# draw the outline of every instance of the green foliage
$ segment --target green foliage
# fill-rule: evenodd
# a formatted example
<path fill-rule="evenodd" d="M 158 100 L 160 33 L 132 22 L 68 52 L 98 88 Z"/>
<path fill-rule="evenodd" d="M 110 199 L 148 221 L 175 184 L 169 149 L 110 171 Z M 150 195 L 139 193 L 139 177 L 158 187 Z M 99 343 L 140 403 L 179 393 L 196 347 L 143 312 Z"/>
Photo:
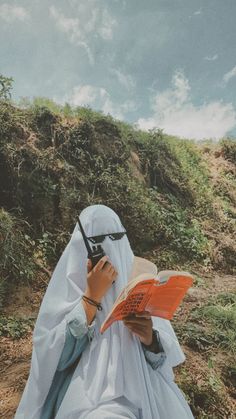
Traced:
<path fill-rule="evenodd" d="M 84 121 L 90 122 L 93 123 L 99 120 L 104 117 L 103 113 L 101 112 L 92 110 L 89 106 L 85 107 L 76 107 L 74 110 L 74 115 L 80 119 Z M 113 118 L 108 116 L 107 115 L 106 120 L 113 120 Z"/>
<path fill-rule="evenodd" d="M 194 213 L 195 217 L 199 216 L 204 218 L 213 216 L 213 208 L 214 196 L 210 184 L 210 177 L 209 168 L 203 158 L 200 149 L 197 144 L 190 140 L 181 140 L 174 137 L 170 137 L 171 141 L 170 144 L 173 152 L 178 159 L 180 166 L 180 171 L 184 174 L 188 189 L 191 191 L 194 202 Z"/>
<path fill-rule="evenodd" d="M 236 364 L 234 363 L 235 364 L 228 365 L 225 367 L 223 373 L 224 373 L 223 378 L 223 379 L 227 385 L 231 385 L 232 383 L 233 388 L 236 388 Z"/>
<path fill-rule="evenodd" d="M 212 263 L 228 272 L 235 267 L 235 249 L 232 243 L 235 235 L 235 174 L 230 163 L 226 163 L 226 169 L 214 183 L 210 174 L 210 165 L 204 154 L 215 152 L 215 144 L 207 141 L 201 146 L 192 141 L 164 135 L 162 130 L 143 131 L 88 107 L 74 107 L 69 104 L 59 105 L 47 98 L 22 99 L 18 107 L 4 97 L 0 101 L 0 193 L 3 207 L 0 211 L 0 237 L 3 245 L 0 249 L 0 307 L 4 303 L 11 286 L 22 281 L 32 282 L 37 275 L 37 267 L 45 271 L 53 268 L 69 239 L 78 214 L 86 206 L 99 203 L 107 205 L 118 213 L 126 229 L 134 253 L 145 257 L 145 251 L 160 269 L 182 269 L 191 271 L 196 262 L 210 269 Z M 201 353 L 203 357 L 207 357 L 208 351 L 222 349 L 233 357 L 236 351 L 235 294 L 226 292 L 193 309 L 187 323 L 177 323 L 175 329 L 182 342 Z M 222 391 L 222 383 L 216 372 L 211 358 L 208 363 L 209 371 L 202 385 L 189 373 L 182 371 L 180 383 L 196 417 L 227 418 Z M 0 321 L 0 335 L 18 338 L 27 334 L 34 324 L 34 319 L 1 316 Z M 221 145 L 222 155 L 231 162 L 235 162 L 235 142 L 226 140 Z M 225 381 L 232 383 L 236 373 L 232 366 L 225 371 Z M 197 282 L 198 287 L 207 286 L 199 276 Z M 214 257 L 214 252 L 220 255 L 218 263 Z"/>
<path fill-rule="evenodd" d="M 24 235 L 24 231 L 29 229 L 25 222 L 16 218 L 3 209 L 0 209 L 0 235 L 1 239 L 0 256 L 0 308 L 3 304 L 3 300 L 10 284 L 22 281 L 32 281 L 36 271 L 32 258 L 32 248 L 25 239 Z"/>
<path fill-rule="evenodd" d="M 9 337 L 13 339 L 18 339 L 25 336 L 26 335 L 33 330 L 35 319 L 31 317 L 25 318 L 26 319 L 15 317 L 17 316 L 0 316 L 0 336 Z"/>
<path fill-rule="evenodd" d="M 181 171 L 181 165 L 179 160 L 173 151 L 171 145 L 171 140 L 163 135 L 160 131 L 152 131 L 146 139 L 146 137 L 136 140 L 136 145 L 141 157 L 142 170 L 146 174 L 146 178 L 149 186 L 160 192 L 170 194 L 177 198 L 179 202 L 190 205 L 193 201 L 192 193 L 187 184 L 187 179 L 183 171 Z"/>
<path fill-rule="evenodd" d="M 53 145 L 52 139 L 53 133 L 53 129 L 58 120 L 57 114 L 50 109 L 49 107 L 40 105 L 34 105 L 29 111 L 30 118 L 31 122 L 31 126 L 37 133 L 39 137 L 38 146 L 39 148 L 43 148 L 48 147 Z"/>
<path fill-rule="evenodd" d="M 59 238 L 56 237 L 56 236 L 49 232 L 44 232 L 41 237 L 36 240 L 37 246 L 34 256 L 35 257 L 40 260 L 45 267 L 49 265 L 55 264 L 57 259 L 58 251 Z M 29 236 L 25 236 L 32 244 L 32 241 Z"/>
<path fill-rule="evenodd" d="M 224 139 L 220 142 L 221 146 L 221 149 L 224 157 L 233 163 L 236 164 L 236 140 L 230 139 Z"/>
<path fill-rule="evenodd" d="M 46 97 L 35 97 L 31 99 L 27 97 L 21 97 L 19 101 L 18 102 L 18 106 L 19 108 L 28 110 L 33 112 L 36 111 L 41 108 L 45 108 L 52 113 L 57 114 L 59 114 L 58 115 L 62 113 L 64 108 L 63 106 L 59 105 L 51 99 Z"/>
<path fill-rule="evenodd" d="M 229 398 L 228 396 L 233 388 L 235 377 L 235 373 L 233 365 L 235 364 L 236 346 L 236 293 L 232 292 L 226 292 L 211 297 L 201 305 L 198 300 L 196 307 L 191 311 L 187 322 L 181 323 L 180 319 L 174 321 L 174 328 L 182 344 L 186 345 L 196 352 L 189 354 L 190 365 L 189 363 L 180 367 L 177 382 L 185 394 L 190 404 L 194 417 L 205 418 L 222 418 L 231 417 Z M 222 358 L 224 367 L 222 368 Z"/>
<path fill-rule="evenodd" d="M 236 227 L 235 221 L 236 217 L 236 172 L 232 166 L 232 164 L 225 166 L 220 172 L 220 175 L 217 180 L 214 184 L 214 192 L 220 199 L 221 204 L 225 215 L 228 221 L 227 223 L 227 227 L 231 227 L 230 230 Z"/>
<path fill-rule="evenodd" d="M 103 112 L 99 111 L 94 111 L 88 106 L 85 107 L 73 106 L 68 103 L 63 104 L 65 105 L 60 105 L 51 99 L 46 97 L 35 97 L 32 99 L 24 97 L 19 100 L 18 105 L 21 109 L 26 109 L 32 112 L 37 112 L 38 109 L 45 108 L 53 114 L 63 116 L 70 119 L 71 118 L 77 120 L 77 121 L 82 120 L 90 122 L 95 122 L 104 117 Z M 111 116 L 107 116 L 106 119 L 111 121 L 115 121 Z"/>
<path fill-rule="evenodd" d="M 183 210 L 176 202 L 172 202 L 170 209 L 168 211 L 161 209 L 164 216 L 164 220 L 166 228 L 166 241 L 170 243 L 169 245 L 171 249 L 178 249 L 178 253 L 183 255 L 187 255 L 187 258 L 191 260 L 193 259 L 203 261 L 207 258 L 207 256 L 209 249 L 209 245 L 207 237 L 203 234 L 200 223 L 197 219 L 192 219 L 189 217 L 188 210 Z"/>
<path fill-rule="evenodd" d="M 176 326 L 177 333 L 181 336 L 182 341 L 195 350 L 199 350 L 203 351 L 208 349 L 210 347 L 219 347 L 236 354 L 236 293 L 222 293 L 216 297 L 212 297 L 207 303 L 199 307 L 195 308 L 192 312 L 188 322 L 182 325 Z"/>
<path fill-rule="evenodd" d="M 146 135 L 139 135 L 134 142 L 141 156 L 143 171 L 148 175 L 147 179 L 151 187 L 161 192 L 167 193 L 176 198 L 183 208 L 187 206 L 191 208 L 196 216 L 206 216 L 212 214 L 212 208 L 213 196 L 209 188 L 209 174 L 206 165 L 203 161 L 200 151 L 195 143 L 189 140 L 182 140 L 178 138 L 168 136 L 164 136 L 160 130 L 156 131 L 155 130 Z"/>
<path fill-rule="evenodd" d="M 24 111 L 15 108 L 15 107 L 11 102 L 0 99 L 0 150 L 1 152 L 2 145 L 7 143 L 8 141 L 13 143 L 17 142 L 18 139 L 22 137 L 22 124 L 26 125 L 26 116 Z"/>
<path fill-rule="evenodd" d="M 52 114 L 60 114 L 62 111 L 63 107 L 54 102 L 53 100 L 46 97 L 34 97 L 31 106 L 31 108 L 36 110 L 40 110 L 41 108 L 46 109 Z"/>
<path fill-rule="evenodd" d="M 12 77 L 6 77 L 1 74 L 0 75 L 0 99 L 2 99 L 6 100 L 11 98 L 11 94 L 13 79 Z"/>
<path fill-rule="evenodd" d="M 236 293 L 230 292 L 225 292 L 227 293 L 222 293 L 217 296 L 217 297 L 212 299 L 212 303 L 214 303 L 218 304 L 224 307 L 231 306 L 235 307 L 236 309 Z"/>
<path fill-rule="evenodd" d="M 62 106 L 47 98 L 34 98 L 32 102 L 24 98 L 21 108 L 14 106 L 9 102 L 0 101 L 0 191 L 5 209 L 10 209 L 12 214 L 20 212 L 22 217 L 33 228 L 28 232 L 23 228 L 26 246 L 34 247 L 34 255 L 40 259 L 43 264 L 54 264 L 71 232 L 77 215 L 86 206 L 97 203 L 102 203 L 111 207 L 118 213 L 127 229 L 131 244 L 135 253 L 152 252 L 153 260 L 162 268 L 170 269 L 174 266 L 196 262 L 210 267 L 214 261 L 213 250 L 215 243 L 205 227 L 206 223 L 210 221 L 212 229 L 219 229 L 219 220 L 215 212 L 215 195 L 220 199 L 225 218 L 222 228 L 230 234 L 234 234 L 233 197 L 234 179 L 227 173 L 227 181 L 231 188 L 226 199 L 218 191 L 211 188 L 208 168 L 203 158 L 201 149 L 192 141 L 183 140 L 163 134 L 162 129 L 145 132 L 87 107 L 73 107 L 68 104 Z M 225 269 L 230 269 L 234 262 L 234 250 L 228 243 L 221 252 Z"/>
<path fill-rule="evenodd" d="M 235 331 L 236 327 L 236 307 L 235 303 L 234 305 L 229 304 L 229 305 L 223 307 L 219 306 L 211 306 L 202 308 L 202 310 L 200 309 L 196 316 L 197 320 L 201 317 L 206 319 L 211 323 L 217 326 L 221 323 L 221 327 L 224 331 L 227 331 L 228 339 L 229 343 L 230 343 L 232 337 L 232 344 L 234 339 L 235 342 L 236 337 L 236 333 L 231 334 L 231 331 Z M 235 345 L 233 343 L 232 349 Z"/>
<path fill-rule="evenodd" d="M 74 115 L 74 111 L 72 107 L 69 103 L 65 103 L 65 104 L 62 109 L 62 111 L 63 115 L 67 118 L 73 117 Z"/>
<path fill-rule="evenodd" d="M 185 395 L 189 403 L 194 416 L 194 417 L 204 419 L 202 418 L 221 419 L 230 418 L 230 412 L 227 406 L 225 394 L 223 391 L 223 384 L 221 379 L 216 372 L 209 368 L 209 371 L 206 371 L 204 377 L 198 380 L 196 376 L 192 374 L 191 370 L 187 370 L 184 366 L 178 378 L 178 384 Z"/>

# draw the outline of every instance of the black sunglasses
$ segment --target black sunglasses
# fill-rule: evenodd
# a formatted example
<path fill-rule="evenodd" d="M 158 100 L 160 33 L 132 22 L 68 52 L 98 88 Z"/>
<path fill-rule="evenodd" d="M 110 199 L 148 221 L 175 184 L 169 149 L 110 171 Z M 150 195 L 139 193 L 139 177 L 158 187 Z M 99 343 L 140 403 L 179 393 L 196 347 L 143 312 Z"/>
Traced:
<path fill-rule="evenodd" d="M 106 234 L 102 235 L 87 237 L 88 240 L 91 240 L 89 241 L 95 244 L 103 242 L 106 236 L 107 236 L 113 241 L 121 239 L 127 232 L 125 231 L 121 232 L 119 232 Z"/>

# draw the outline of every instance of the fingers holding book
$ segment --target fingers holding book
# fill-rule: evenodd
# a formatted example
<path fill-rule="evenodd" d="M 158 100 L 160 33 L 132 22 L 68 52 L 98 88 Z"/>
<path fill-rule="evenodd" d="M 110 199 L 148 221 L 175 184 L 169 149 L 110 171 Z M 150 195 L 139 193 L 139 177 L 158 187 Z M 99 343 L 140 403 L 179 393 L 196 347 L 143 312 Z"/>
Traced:
<path fill-rule="evenodd" d="M 135 314 L 136 317 L 141 317 L 142 319 L 142 317 L 147 319 L 151 319 L 151 316 L 149 311 L 142 311 L 144 312 L 136 313 Z"/>
<path fill-rule="evenodd" d="M 162 271 L 154 275 L 154 272 L 149 273 L 145 273 L 144 270 L 139 274 L 139 270 L 135 269 L 136 276 L 129 281 L 115 301 L 111 309 L 100 328 L 100 332 L 102 333 L 116 321 L 123 319 L 122 313 L 127 313 L 131 308 L 136 315 L 131 316 L 132 319 L 145 318 L 150 320 L 154 316 L 169 320 L 172 319 L 184 296 L 193 283 L 193 277 L 190 273 L 183 271 Z M 146 312 L 137 314 L 137 311 L 141 305 Z"/>
<path fill-rule="evenodd" d="M 139 337 L 140 341 L 146 345 L 150 345 L 152 342 L 152 327 L 153 325 L 152 320 L 149 313 L 147 312 L 142 312 L 144 313 L 139 313 L 139 316 L 136 315 L 131 313 L 123 319 L 124 325 L 133 333 L 137 336 Z"/>
<path fill-rule="evenodd" d="M 137 313 L 139 312 L 131 312 L 126 316 L 123 318 L 127 320 L 132 319 L 130 320 L 134 319 L 141 318 L 151 319 L 151 316 L 149 311 L 145 311 L 141 312 Z"/>

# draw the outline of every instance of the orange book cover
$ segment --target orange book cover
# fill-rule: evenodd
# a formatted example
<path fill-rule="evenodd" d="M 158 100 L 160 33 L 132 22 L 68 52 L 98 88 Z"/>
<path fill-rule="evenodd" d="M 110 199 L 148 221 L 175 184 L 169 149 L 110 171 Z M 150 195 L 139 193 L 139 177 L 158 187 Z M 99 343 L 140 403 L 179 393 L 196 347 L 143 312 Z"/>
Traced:
<path fill-rule="evenodd" d="M 110 312 L 101 326 L 100 331 L 102 334 L 114 322 L 122 319 L 129 313 L 138 313 L 144 311 L 149 311 L 151 316 L 157 316 L 168 320 L 172 319 L 175 312 L 187 291 L 193 283 L 193 277 L 190 273 L 183 271 L 176 271 L 168 270 L 157 273 L 155 272 L 156 266 L 150 262 L 143 258 L 135 257 L 135 266 L 133 270 L 133 276 L 117 298 Z M 142 272 L 146 269 L 150 270 L 152 272 Z"/>

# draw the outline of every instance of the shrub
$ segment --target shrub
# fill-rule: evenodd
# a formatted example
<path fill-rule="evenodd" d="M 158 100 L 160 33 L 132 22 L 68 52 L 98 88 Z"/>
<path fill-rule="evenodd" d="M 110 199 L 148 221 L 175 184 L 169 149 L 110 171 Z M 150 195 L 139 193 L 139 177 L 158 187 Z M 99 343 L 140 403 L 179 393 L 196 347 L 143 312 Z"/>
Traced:
<path fill-rule="evenodd" d="M 0 250 L 0 269 L 1 273 L 0 278 L 0 308 L 3 304 L 3 301 L 7 291 L 11 284 L 21 281 L 26 281 L 30 282 L 34 277 L 36 270 L 33 259 L 33 252 L 32 245 L 25 238 L 25 234 L 26 226 L 28 229 L 27 223 L 11 215 L 3 209 L 0 209 L 0 235 L 2 244 Z"/>
<path fill-rule="evenodd" d="M 221 149 L 224 157 L 233 163 L 236 164 L 236 140 L 230 139 L 225 139 L 221 141 Z"/>

